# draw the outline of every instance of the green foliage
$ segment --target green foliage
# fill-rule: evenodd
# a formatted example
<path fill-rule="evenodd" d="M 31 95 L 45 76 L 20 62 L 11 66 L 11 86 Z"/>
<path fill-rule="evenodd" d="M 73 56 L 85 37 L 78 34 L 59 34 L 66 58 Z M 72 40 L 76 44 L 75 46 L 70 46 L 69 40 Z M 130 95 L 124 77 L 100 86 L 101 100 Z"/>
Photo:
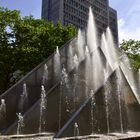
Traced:
<path fill-rule="evenodd" d="M 75 36 L 77 31 L 76 30 L 73 26 L 69 25 L 64 27 L 59 23 L 55 26 L 53 24 L 42 19 L 35 19 L 31 16 L 27 17 L 21 17 L 19 11 L 14 10 L 12 11 L 7 9 L 1 8 L 0 9 L 0 93 L 4 92 L 5 90 L 11 86 L 24 75 L 36 66 L 47 57 L 54 52 L 54 49 L 56 49 L 56 46 L 61 46 L 65 43 L 70 39 Z"/>
<path fill-rule="evenodd" d="M 138 71 L 140 68 L 140 41 L 136 41 L 131 39 L 128 41 L 123 40 L 123 41 L 120 46 L 121 46 L 121 49 L 126 53 L 129 58 L 133 68 L 134 68 L 134 70 Z"/>

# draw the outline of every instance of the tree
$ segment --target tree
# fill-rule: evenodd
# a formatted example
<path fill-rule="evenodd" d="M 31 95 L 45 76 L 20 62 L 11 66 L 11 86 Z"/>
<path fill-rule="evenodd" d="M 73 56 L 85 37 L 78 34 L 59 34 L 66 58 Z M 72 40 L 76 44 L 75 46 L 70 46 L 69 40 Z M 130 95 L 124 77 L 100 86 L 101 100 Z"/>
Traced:
<path fill-rule="evenodd" d="M 127 41 L 123 40 L 123 41 L 120 45 L 121 49 L 125 52 L 130 60 L 131 64 L 134 69 L 134 70 L 138 71 L 140 68 L 140 41 L 136 41 L 131 39 Z"/>
<path fill-rule="evenodd" d="M 66 26 L 63 27 L 59 22 L 55 27 L 52 23 L 42 19 L 35 19 L 31 16 L 22 18 L 19 11 L 14 10 L 12 11 L 7 9 L 1 8 L 0 9 L 0 93 L 2 93 L 11 86 L 24 75 L 36 66 L 42 61 L 48 57 L 49 55 L 53 53 L 56 48 L 56 46 L 61 46 L 65 43 L 70 39 L 75 36 L 77 31 L 76 30 L 72 25 Z"/>

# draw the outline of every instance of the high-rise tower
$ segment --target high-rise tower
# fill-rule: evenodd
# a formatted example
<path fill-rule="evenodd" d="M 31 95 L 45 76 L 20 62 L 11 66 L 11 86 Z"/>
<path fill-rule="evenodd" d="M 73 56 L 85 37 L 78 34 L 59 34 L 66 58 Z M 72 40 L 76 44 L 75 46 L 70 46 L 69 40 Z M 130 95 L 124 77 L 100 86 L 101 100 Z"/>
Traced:
<path fill-rule="evenodd" d="M 107 0 L 42 0 L 42 18 L 49 20 L 47 21 L 52 21 L 55 25 L 59 20 L 65 27 L 65 25 L 72 24 L 79 28 L 83 29 L 84 28 L 87 26 L 88 14 L 89 6 L 91 6 L 95 17 L 98 29 L 99 37 L 103 31 L 105 31 L 107 26 L 109 26 L 111 29 L 116 43 L 117 42 L 118 44 L 118 36 L 117 17 L 117 12 L 113 8 L 109 7 L 109 1 Z"/>

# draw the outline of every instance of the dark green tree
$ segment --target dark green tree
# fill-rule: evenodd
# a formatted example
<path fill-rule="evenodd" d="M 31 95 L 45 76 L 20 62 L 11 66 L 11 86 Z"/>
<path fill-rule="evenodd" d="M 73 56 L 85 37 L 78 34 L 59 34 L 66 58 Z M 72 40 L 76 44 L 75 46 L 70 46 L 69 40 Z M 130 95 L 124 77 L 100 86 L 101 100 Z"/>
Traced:
<path fill-rule="evenodd" d="M 53 53 L 56 48 L 56 46 L 61 46 L 67 42 L 70 39 L 75 36 L 77 31 L 76 30 L 73 26 L 69 25 L 70 26 L 65 26 L 63 27 L 59 22 L 55 27 L 52 23 L 42 19 L 35 19 L 31 16 L 22 18 L 19 11 L 14 10 L 12 11 L 7 9 L 1 8 L 0 9 L 0 93 L 2 93 L 8 88 L 11 86 L 24 75 L 36 66 L 42 61 L 48 57 L 49 55 Z"/>
<path fill-rule="evenodd" d="M 134 70 L 138 71 L 140 68 L 140 41 L 136 41 L 131 39 L 127 41 L 123 40 L 123 41 L 120 45 L 121 49 L 125 52 L 130 60 L 131 64 L 134 69 Z"/>

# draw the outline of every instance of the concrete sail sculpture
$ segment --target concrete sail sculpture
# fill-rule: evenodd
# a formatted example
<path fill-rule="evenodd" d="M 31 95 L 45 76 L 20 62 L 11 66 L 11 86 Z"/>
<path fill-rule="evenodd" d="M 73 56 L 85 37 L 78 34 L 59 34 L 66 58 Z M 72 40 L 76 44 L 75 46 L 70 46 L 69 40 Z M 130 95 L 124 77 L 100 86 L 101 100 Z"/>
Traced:
<path fill-rule="evenodd" d="M 22 91 L 22 85 L 26 84 L 28 88 L 28 107 L 22 112 L 24 119 L 24 127 L 23 134 L 40 133 L 42 133 L 42 123 L 43 125 L 43 132 L 54 132 L 56 138 L 61 137 L 77 137 L 85 135 L 104 134 L 108 135 L 108 134 L 116 132 L 121 133 L 125 133 L 129 131 L 140 131 L 140 125 L 137 124 L 140 122 L 140 95 L 138 95 L 140 88 L 131 81 L 133 75 L 129 73 L 127 69 L 128 63 L 125 62 L 124 55 L 114 44 L 110 29 L 108 27 L 105 34 L 104 32 L 99 46 L 97 39 L 99 41 L 96 31 L 96 27 L 91 8 L 89 10 L 89 18 L 87 32 L 85 36 L 81 35 L 81 30 L 78 34 L 78 39 L 72 39 L 59 49 L 56 47 L 56 52 L 45 61 L 38 66 L 20 81 L 7 91 L 7 92 L 0 96 L 0 99 L 6 99 L 6 127 L 1 130 L 0 128 L 1 133 L 6 134 L 16 134 L 16 127 L 18 122 L 16 120 L 16 114 L 18 110 L 17 104 L 20 98 L 20 94 Z M 44 81 L 44 75 L 47 79 L 47 82 L 43 82 Z M 3 119 L 0 119 L 0 126 L 2 123 Z M 47 97 L 47 105 L 44 103 Z M 44 71 L 44 66 L 45 68 L 45 74 Z M 42 115 L 45 114 L 45 117 Z"/>

